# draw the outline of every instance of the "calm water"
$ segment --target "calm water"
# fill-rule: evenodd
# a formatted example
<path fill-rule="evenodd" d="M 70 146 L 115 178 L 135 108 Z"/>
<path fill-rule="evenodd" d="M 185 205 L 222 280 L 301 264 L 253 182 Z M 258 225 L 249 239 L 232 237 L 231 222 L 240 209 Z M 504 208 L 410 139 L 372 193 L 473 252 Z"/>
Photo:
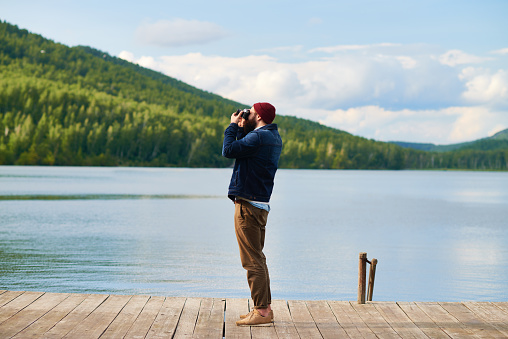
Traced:
<path fill-rule="evenodd" d="M 476 172 L 278 170 L 271 203 L 265 251 L 271 275 L 273 299 L 321 299 L 356 300 L 358 252 L 366 252 L 379 260 L 373 300 L 410 301 L 452 301 L 475 300 L 508 301 L 508 173 Z M 171 296 L 249 297 L 244 270 L 240 264 L 233 224 L 233 204 L 225 197 L 232 169 L 79 168 L 58 167 L 0 167 L 0 289 L 90 293 L 143 294 Z"/>

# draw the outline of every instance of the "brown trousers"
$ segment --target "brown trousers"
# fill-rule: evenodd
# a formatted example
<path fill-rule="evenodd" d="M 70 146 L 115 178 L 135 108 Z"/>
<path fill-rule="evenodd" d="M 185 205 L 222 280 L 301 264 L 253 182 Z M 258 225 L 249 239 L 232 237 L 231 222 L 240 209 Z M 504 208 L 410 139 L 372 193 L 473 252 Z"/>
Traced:
<path fill-rule="evenodd" d="M 235 203 L 235 214 L 234 216 L 236 236 L 239 244 L 240 256 L 243 268 L 247 270 L 247 278 L 251 293 L 251 297 L 254 302 L 254 308 L 267 308 L 271 301 L 270 283 L 268 269 L 266 263 L 266 257 L 262 251 L 264 246 L 265 236 L 265 227 L 267 222 L 268 212 L 253 206 L 248 201 L 237 200 Z"/>

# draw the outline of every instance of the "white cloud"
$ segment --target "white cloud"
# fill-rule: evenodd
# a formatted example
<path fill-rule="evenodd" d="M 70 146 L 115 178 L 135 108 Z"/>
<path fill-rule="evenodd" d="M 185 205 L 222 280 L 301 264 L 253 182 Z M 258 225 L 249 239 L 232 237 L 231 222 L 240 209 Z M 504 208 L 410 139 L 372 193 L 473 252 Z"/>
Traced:
<path fill-rule="evenodd" d="M 412 69 L 416 67 L 417 63 L 417 62 L 414 58 L 407 56 L 397 56 L 396 58 L 401 64 L 403 68 L 408 69 Z"/>
<path fill-rule="evenodd" d="M 468 67 L 459 75 L 460 79 L 465 80 L 467 90 L 463 93 L 463 97 L 469 102 L 486 104 L 499 106 L 503 106 L 508 109 L 508 72 L 504 70 L 500 70 L 492 74 L 490 70 L 481 68 Z"/>
<path fill-rule="evenodd" d="M 191 53 L 180 56 L 166 56 L 156 60 L 143 58 L 138 61 L 141 65 L 158 70 L 196 86 L 242 102 L 251 102 L 262 96 L 279 100 L 297 102 L 305 107 L 334 109 L 338 107 L 382 103 L 393 105 L 402 104 L 406 101 L 422 100 L 431 102 L 433 96 L 440 100 L 451 90 L 446 88 L 449 82 L 458 81 L 455 74 L 450 74 L 447 81 L 437 84 L 433 81 L 433 75 L 429 72 L 417 72 L 408 75 L 404 70 L 417 68 L 417 61 L 409 57 L 363 57 L 343 56 L 298 63 L 284 63 L 266 55 L 232 58 L 216 56 L 205 56 L 199 53 Z"/>
<path fill-rule="evenodd" d="M 358 55 L 345 54 L 296 63 L 287 63 L 266 55 L 254 55 L 236 58 L 217 56 L 208 56 L 198 53 L 190 53 L 183 55 L 164 56 L 156 59 L 149 57 L 142 57 L 137 61 L 140 65 L 157 70 L 195 86 L 235 100 L 247 103 L 259 100 L 259 96 L 283 102 L 296 102 L 302 107 L 332 109 L 370 105 L 401 107 L 414 105 L 441 106 L 445 104 L 456 104 L 464 83 L 458 79 L 456 71 L 443 66 L 428 57 L 401 55 L 385 55 L 374 53 Z"/>
<path fill-rule="evenodd" d="M 176 47 L 190 45 L 198 45 L 221 39 L 228 35 L 225 29 L 215 23 L 193 20 L 186 20 L 178 18 L 171 20 L 160 20 L 154 23 L 143 22 L 136 30 L 135 36 L 138 41 L 145 44 L 163 47 Z"/>
<path fill-rule="evenodd" d="M 315 48 L 310 50 L 309 53 L 312 53 L 321 52 L 333 54 L 334 53 L 348 51 L 352 51 L 365 50 L 380 47 L 393 47 L 400 46 L 400 44 L 388 43 L 378 43 L 380 44 L 362 45 L 342 45 L 323 47 Z"/>
<path fill-rule="evenodd" d="M 377 106 L 354 107 L 347 110 L 337 110 L 320 115 L 326 117 L 319 121 L 323 124 L 345 130 L 354 134 L 385 141 L 395 141 L 430 142 L 440 144 L 447 144 L 473 140 L 485 137 L 493 132 L 492 125 L 498 131 L 508 127 L 508 115 L 504 112 L 494 112 L 484 107 L 479 106 L 471 107 L 453 107 L 436 110 L 411 110 L 407 109 L 396 111 L 388 110 Z"/>
<path fill-rule="evenodd" d="M 508 122 L 506 118 L 506 114 L 497 114 L 484 107 L 467 107 L 451 108 L 447 110 L 456 114 L 457 114 L 457 118 L 449 135 L 451 140 L 464 141 L 486 137 L 488 134 L 489 127 L 501 121 Z"/>
<path fill-rule="evenodd" d="M 458 65 L 467 64 L 478 63 L 482 63 L 489 60 L 492 60 L 492 58 L 482 57 L 475 56 L 464 52 L 459 50 L 450 50 L 443 54 L 438 57 L 438 59 L 441 64 L 453 67 Z"/>
<path fill-rule="evenodd" d="M 508 71 L 500 70 L 493 72 L 488 69 L 468 67 L 447 67 L 431 55 L 399 46 L 389 54 L 380 54 L 378 49 L 366 49 L 357 54 L 352 47 L 350 52 L 342 52 L 337 55 L 300 62 L 284 62 L 268 55 L 252 55 L 240 57 L 209 56 L 197 53 L 159 57 L 142 57 L 134 60 L 141 65 L 156 70 L 195 86 L 248 105 L 258 101 L 270 101 L 276 106 L 278 112 L 314 120 L 359 135 L 380 140 L 400 140 L 417 142 L 450 143 L 466 141 L 487 136 L 496 127 L 508 127 Z M 133 56 L 127 52 L 122 53 L 126 59 Z"/>
<path fill-rule="evenodd" d="M 504 55 L 508 54 L 508 48 L 503 48 L 501 49 L 490 52 L 494 54 L 499 54 Z"/>
<path fill-rule="evenodd" d="M 487 134 L 489 137 L 494 135 L 501 131 L 502 131 L 507 128 L 507 126 L 502 124 L 498 124 L 494 126 Z"/>
<path fill-rule="evenodd" d="M 382 108 L 378 106 L 366 106 L 362 107 L 357 107 L 344 110 L 339 109 L 328 113 L 325 118 L 319 121 L 323 124 L 341 129 L 355 134 L 386 141 L 393 141 L 395 135 L 397 140 L 409 140 L 422 142 L 435 139 L 445 133 L 445 128 L 436 129 L 439 125 L 433 126 L 432 121 L 437 119 L 438 112 L 434 111 L 413 111 L 408 109 L 397 111 L 393 111 Z M 419 136 L 419 140 L 414 139 L 415 134 Z"/>
<path fill-rule="evenodd" d="M 125 51 L 121 51 L 118 56 L 120 58 L 130 62 L 135 62 L 135 57 L 133 53 L 131 52 Z"/>

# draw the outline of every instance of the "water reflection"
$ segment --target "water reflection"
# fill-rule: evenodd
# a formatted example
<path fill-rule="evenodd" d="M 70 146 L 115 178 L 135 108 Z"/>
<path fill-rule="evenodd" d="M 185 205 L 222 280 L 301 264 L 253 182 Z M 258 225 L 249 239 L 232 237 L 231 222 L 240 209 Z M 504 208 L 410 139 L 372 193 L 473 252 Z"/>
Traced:
<path fill-rule="evenodd" d="M 302 171 L 282 170 L 278 172 L 267 229 L 266 251 L 271 276 L 273 297 L 280 299 L 323 299 L 356 300 L 358 252 L 365 252 L 379 260 L 374 299 L 407 301 L 508 300 L 508 227 L 508 176 L 503 173 L 459 172 L 422 172 Z M 233 204 L 225 197 L 231 170 L 175 169 L 0 167 L 0 289 L 60 292 L 142 294 L 174 296 L 248 297 L 244 271 L 241 267 L 233 227 Z"/>
<path fill-rule="evenodd" d="M 0 201 L 3 200 L 111 200 L 134 199 L 196 199 L 219 198 L 223 198 L 219 196 L 193 195 L 182 195 L 154 194 L 74 194 L 60 195 L 56 194 L 48 195 L 35 194 L 17 195 L 12 194 L 10 195 L 0 195 Z"/>
<path fill-rule="evenodd" d="M 453 195 L 453 199 L 457 201 L 467 202 L 474 203 L 506 203 L 508 197 L 506 193 L 500 189 L 498 190 L 460 190 L 456 191 Z"/>

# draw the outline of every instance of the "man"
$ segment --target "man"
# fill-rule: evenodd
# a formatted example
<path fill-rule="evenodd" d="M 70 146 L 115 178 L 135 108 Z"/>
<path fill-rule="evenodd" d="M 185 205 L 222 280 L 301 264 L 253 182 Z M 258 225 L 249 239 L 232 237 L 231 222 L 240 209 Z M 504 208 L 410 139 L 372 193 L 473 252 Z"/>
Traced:
<path fill-rule="evenodd" d="M 282 148 L 282 141 L 277 129 L 277 125 L 272 123 L 275 117 L 275 107 L 268 103 L 257 103 L 249 110 L 233 113 L 231 117 L 231 124 L 225 129 L 222 153 L 224 157 L 236 159 L 228 192 L 229 198 L 233 200 L 235 204 L 234 221 L 242 265 L 247 271 L 247 278 L 251 293 L 251 297 L 254 302 L 254 309 L 235 323 L 239 326 L 247 326 L 269 324 L 273 321 L 273 312 L 271 308 L 271 297 L 269 275 L 263 250 L 265 237 L 265 229 L 268 213 L 270 209 L 269 202 L 273 188 L 274 178 Z"/>

